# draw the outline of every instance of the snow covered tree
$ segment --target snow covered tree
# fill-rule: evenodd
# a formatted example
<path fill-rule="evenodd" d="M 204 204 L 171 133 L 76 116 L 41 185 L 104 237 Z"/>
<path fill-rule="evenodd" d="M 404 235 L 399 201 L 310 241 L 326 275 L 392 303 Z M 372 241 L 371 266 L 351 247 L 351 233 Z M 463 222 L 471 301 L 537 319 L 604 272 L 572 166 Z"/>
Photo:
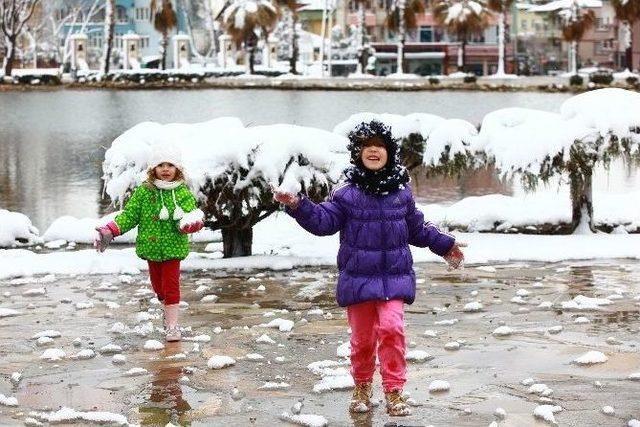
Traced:
<path fill-rule="evenodd" d="M 563 37 L 570 45 L 570 57 L 569 72 L 573 75 L 577 74 L 578 60 L 578 44 L 582 39 L 586 31 L 595 24 L 595 14 L 592 10 L 581 7 L 580 0 L 570 0 L 569 4 L 558 11 L 558 15 L 562 20 L 562 31 Z"/>
<path fill-rule="evenodd" d="M 16 43 L 19 36 L 21 36 L 26 25 L 33 15 L 40 0 L 0 0 L 0 29 L 4 38 L 4 61 L 3 65 L 4 75 L 8 77 L 11 76 L 16 53 Z"/>
<path fill-rule="evenodd" d="M 161 49 L 162 60 L 161 61 L 161 68 L 166 70 L 166 59 L 169 42 L 169 34 L 177 25 L 177 16 L 172 4 L 171 0 L 151 0 L 150 6 L 152 19 L 155 30 L 162 34 Z"/>
<path fill-rule="evenodd" d="M 104 35 L 103 56 L 101 60 L 101 72 L 106 76 L 109 72 L 110 68 L 113 45 L 115 25 L 116 1 L 114 0 L 106 0 L 105 5 Z"/>
<path fill-rule="evenodd" d="M 625 60 L 627 69 L 631 70 L 633 69 L 632 62 L 632 30 L 634 25 L 640 18 L 640 0 L 611 0 L 611 3 L 614 9 L 617 20 L 623 23 L 626 32 L 625 37 Z"/>
<path fill-rule="evenodd" d="M 487 157 L 504 177 L 520 176 L 526 189 L 534 189 L 542 182 L 548 182 L 553 176 L 568 177 L 570 187 L 572 214 L 572 229 L 577 232 L 594 231 L 593 213 L 592 180 L 593 171 L 599 163 L 607 167 L 614 158 L 623 158 L 640 164 L 640 94 L 620 89 L 602 89 L 574 96 L 563 103 L 560 114 L 542 111 L 518 108 L 510 108 L 494 111 L 484 117 L 475 150 L 486 152 Z"/>
<path fill-rule="evenodd" d="M 237 45 L 244 45 L 244 48 L 248 55 L 248 70 L 251 75 L 255 70 L 255 54 L 258 46 L 258 42 L 261 35 L 265 37 L 273 30 L 277 22 L 278 16 L 278 9 L 268 0 L 234 0 L 224 11 L 222 19 L 223 25 L 226 31 L 232 38 Z"/>
<path fill-rule="evenodd" d="M 365 17 L 366 8 L 369 7 L 369 0 L 353 0 L 358 7 L 357 36 L 357 54 L 359 67 L 357 71 L 361 74 L 364 74 L 367 68 L 368 61 L 371 54 L 371 47 L 367 44 L 366 21 L 366 15 Z"/>
<path fill-rule="evenodd" d="M 278 7 L 287 9 L 287 15 L 283 22 L 286 22 L 286 27 L 287 31 L 290 31 L 289 43 L 290 55 L 289 59 L 290 67 L 290 72 L 293 74 L 298 74 L 297 68 L 297 64 L 299 56 L 299 37 L 297 29 L 299 17 L 298 12 L 302 4 L 295 0 L 274 0 Z"/>
<path fill-rule="evenodd" d="M 481 33 L 488 26 L 489 12 L 485 0 L 436 0 L 433 5 L 433 11 L 436 21 L 442 25 L 450 32 L 457 35 L 458 40 L 461 42 L 461 50 L 459 50 L 458 65 L 460 71 L 465 71 L 465 51 L 469 36 L 475 34 Z"/>
<path fill-rule="evenodd" d="M 225 258 L 252 254 L 253 226 L 281 207 L 272 200 L 271 184 L 291 192 L 302 192 L 318 202 L 326 197 L 348 163 L 346 138 L 323 130 L 289 125 L 260 126 L 245 128 L 239 120 L 234 118 L 220 118 L 208 122 L 193 124 L 174 124 L 140 123 L 117 138 L 105 154 L 103 166 L 105 190 L 115 204 L 122 205 L 134 188 L 145 179 L 152 144 L 170 142 L 181 147 L 188 183 L 199 201 L 200 208 L 205 212 L 207 226 L 214 230 L 221 229 Z"/>
<path fill-rule="evenodd" d="M 490 9 L 498 14 L 499 21 L 498 22 L 499 27 L 498 36 L 498 68 L 495 76 L 501 76 L 505 75 L 505 27 L 506 15 L 510 9 L 514 2 L 514 0 L 488 0 L 488 6 Z"/>
<path fill-rule="evenodd" d="M 417 28 L 417 15 L 425 12 L 424 0 L 394 0 L 388 12 L 387 21 L 388 28 L 398 34 L 397 69 L 397 73 L 401 74 L 405 72 L 404 49 L 406 38 L 406 31 Z"/>

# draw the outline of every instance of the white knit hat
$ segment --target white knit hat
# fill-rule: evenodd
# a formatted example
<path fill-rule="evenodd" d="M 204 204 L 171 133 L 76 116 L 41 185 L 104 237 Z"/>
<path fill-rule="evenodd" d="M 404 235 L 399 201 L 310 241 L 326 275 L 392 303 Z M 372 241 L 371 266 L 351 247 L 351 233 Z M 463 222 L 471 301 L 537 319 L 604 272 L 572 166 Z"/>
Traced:
<path fill-rule="evenodd" d="M 153 145 L 151 148 L 151 153 L 148 164 L 148 168 L 153 168 L 162 163 L 171 163 L 178 169 L 184 173 L 184 167 L 182 161 L 181 151 L 179 147 L 171 143 L 159 143 Z"/>

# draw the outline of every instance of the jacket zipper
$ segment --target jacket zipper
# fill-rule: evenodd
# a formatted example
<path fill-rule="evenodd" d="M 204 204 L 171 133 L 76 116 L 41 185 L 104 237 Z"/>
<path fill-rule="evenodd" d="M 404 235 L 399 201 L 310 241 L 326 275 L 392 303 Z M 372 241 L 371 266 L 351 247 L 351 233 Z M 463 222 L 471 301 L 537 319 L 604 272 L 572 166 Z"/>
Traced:
<path fill-rule="evenodd" d="M 382 207 L 382 196 L 375 196 L 378 198 L 378 202 L 380 213 L 380 220 L 382 236 L 382 242 L 381 240 L 383 246 L 382 250 L 383 270 L 383 287 L 384 299 L 388 301 L 389 299 L 387 288 L 387 253 L 386 249 L 384 245 L 386 241 L 386 235 L 384 223 L 383 218 L 384 220 L 384 211 Z"/>

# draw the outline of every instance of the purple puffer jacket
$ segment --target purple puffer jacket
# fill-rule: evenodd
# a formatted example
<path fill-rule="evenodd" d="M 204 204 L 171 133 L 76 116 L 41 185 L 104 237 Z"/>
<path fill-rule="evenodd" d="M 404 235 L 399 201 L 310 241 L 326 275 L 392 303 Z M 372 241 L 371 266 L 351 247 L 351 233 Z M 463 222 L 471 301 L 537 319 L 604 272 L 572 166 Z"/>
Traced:
<path fill-rule="evenodd" d="M 340 246 L 337 258 L 339 273 L 336 295 L 338 304 L 342 307 L 372 300 L 402 299 L 410 305 L 414 300 L 416 284 L 412 256 L 408 245 L 426 247 L 442 257 L 451 249 L 455 241 L 454 237 L 442 232 L 433 223 L 425 223 L 423 214 L 417 209 L 409 187 L 384 196 L 373 196 L 365 193 L 354 185 L 346 184 L 334 192 L 329 201 L 316 204 L 303 196 L 297 209 L 287 211 L 306 230 L 316 235 L 332 235 L 340 230 Z"/>

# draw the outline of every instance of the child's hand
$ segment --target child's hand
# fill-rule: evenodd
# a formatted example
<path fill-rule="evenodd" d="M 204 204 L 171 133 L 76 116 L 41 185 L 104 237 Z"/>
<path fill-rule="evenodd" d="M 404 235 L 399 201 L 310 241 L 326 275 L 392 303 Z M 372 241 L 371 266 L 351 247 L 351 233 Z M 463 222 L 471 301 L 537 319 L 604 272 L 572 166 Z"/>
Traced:
<path fill-rule="evenodd" d="M 463 265 L 464 259 L 464 255 L 461 249 L 463 247 L 467 247 L 467 243 L 454 243 L 453 247 L 449 251 L 444 257 L 444 258 L 448 265 L 450 270 L 459 268 Z"/>
<path fill-rule="evenodd" d="M 296 209 L 299 203 L 300 199 L 297 195 L 287 192 L 281 190 L 277 187 L 271 183 L 271 189 L 273 193 L 273 197 L 276 201 L 285 205 L 292 209 Z"/>
<path fill-rule="evenodd" d="M 114 238 L 113 234 L 109 227 L 105 226 L 94 228 L 98 233 L 98 235 L 94 241 L 94 246 L 98 252 L 104 252 Z"/>
<path fill-rule="evenodd" d="M 180 232 L 187 234 L 194 233 L 199 231 L 204 227 L 204 223 L 201 221 L 200 221 L 192 223 L 186 224 L 180 228 Z"/>

